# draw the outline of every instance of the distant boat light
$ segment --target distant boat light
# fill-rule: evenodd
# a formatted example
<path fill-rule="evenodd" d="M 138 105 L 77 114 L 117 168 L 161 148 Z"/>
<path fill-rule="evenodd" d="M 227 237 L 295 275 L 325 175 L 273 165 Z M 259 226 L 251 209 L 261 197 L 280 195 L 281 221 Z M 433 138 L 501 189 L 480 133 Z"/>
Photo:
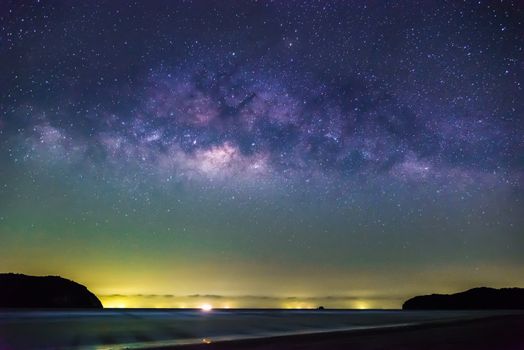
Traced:
<path fill-rule="evenodd" d="M 211 311 L 212 309 L 212 305 L 208 304 L 202 304 L 204 305 L 200 305 L 202 306 L 200 307 L 202 311 L 207 312 Z"/>

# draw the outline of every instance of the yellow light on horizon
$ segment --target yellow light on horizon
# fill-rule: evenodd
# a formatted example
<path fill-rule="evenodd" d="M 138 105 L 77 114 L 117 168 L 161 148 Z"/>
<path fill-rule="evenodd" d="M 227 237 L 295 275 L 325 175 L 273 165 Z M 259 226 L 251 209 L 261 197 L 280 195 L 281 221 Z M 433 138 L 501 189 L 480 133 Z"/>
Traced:
<path fill-rule="evenodd" d="M 369 303 L 361 300 L 356 302 L 354 308 L 357 309 L 369 309 L 370 307 Z"/>
<path fill-rule="evenodd" d="M 123 297 L 113 297 L 115 298 L 109 297 L 111 298 L 101 298 L 101 301 L 104 308 L 127 308 L 128 306 L 128 302 L 129 300 Z"/>
<path fill-rule="evenodd" d="M 103 306 L 106 308 L 126 308 L 126 304 L 124 303 L 113 303 L 109 304 Z"/>

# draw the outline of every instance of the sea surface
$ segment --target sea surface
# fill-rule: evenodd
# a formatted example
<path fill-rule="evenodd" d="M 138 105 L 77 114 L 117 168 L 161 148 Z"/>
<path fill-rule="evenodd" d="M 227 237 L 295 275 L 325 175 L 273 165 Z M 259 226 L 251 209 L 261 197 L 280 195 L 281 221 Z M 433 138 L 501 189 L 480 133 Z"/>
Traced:
<path fill-rule="evenodd" d="M 19 349 L 137 349 L 158 346 L 213 342 L 227 340 L 266 337 L 279 335 L 391 327 L 465 319 L 471 319 L 495 315 L 512 313 L 508 311 L 419 311 L 383 310 L 216 310 L 211 311 L 170 309 L 106 309 L 92 311 L 78 310 L 56 311 L 48 310 L 44 311 L 0 310 L 0 350 Z"/>

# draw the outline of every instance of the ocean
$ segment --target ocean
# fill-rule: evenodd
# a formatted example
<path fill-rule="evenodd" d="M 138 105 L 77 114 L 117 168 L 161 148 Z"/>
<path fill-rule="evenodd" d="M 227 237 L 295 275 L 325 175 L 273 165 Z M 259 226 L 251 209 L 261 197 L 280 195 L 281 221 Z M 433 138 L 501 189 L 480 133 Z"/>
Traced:
<path fill-rule="evenodd" d="M 215 342 L 225 340 L 255 338 L 294 334 L 389 327 L 455 320 L 470 319 L 499 314 L 507 314 L 511 311 L 412 311 L 390 310 L 279 310 L 235 309 L 206 311 L 191 309 L 106 309 L 93 311 L 79 310 L 31 310 L 0 310 L 0 350 L 19 349 L 135 349 L 159 346 Z"/>

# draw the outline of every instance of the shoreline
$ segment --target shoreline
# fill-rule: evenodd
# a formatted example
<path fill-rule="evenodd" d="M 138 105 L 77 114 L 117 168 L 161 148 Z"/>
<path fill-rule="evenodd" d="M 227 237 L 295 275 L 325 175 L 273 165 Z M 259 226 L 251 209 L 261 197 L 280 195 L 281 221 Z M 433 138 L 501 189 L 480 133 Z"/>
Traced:
<path fill-rule="evenodd" d="M 141 349 L 158 350 L 164 350 L 233 349 L 249 349 L 264 350 L 297 349 L 310 350 L 333 349 L 386 349 L 421 350 L 439 349 L 462 350 L 466 349 L 485 350 L 501 349 L 524 350 L 524 334 L 520 334 L 524 328 L 524 314 L 515 315 L 500 315 L 471 319 L 461 319 L 368 327 L 348 330 L 326 331 L 231 340 L 220 340 L 215 342 L 211 339 L 203 339 L 202 343 L 159 346 L 149 346 Z"/>

